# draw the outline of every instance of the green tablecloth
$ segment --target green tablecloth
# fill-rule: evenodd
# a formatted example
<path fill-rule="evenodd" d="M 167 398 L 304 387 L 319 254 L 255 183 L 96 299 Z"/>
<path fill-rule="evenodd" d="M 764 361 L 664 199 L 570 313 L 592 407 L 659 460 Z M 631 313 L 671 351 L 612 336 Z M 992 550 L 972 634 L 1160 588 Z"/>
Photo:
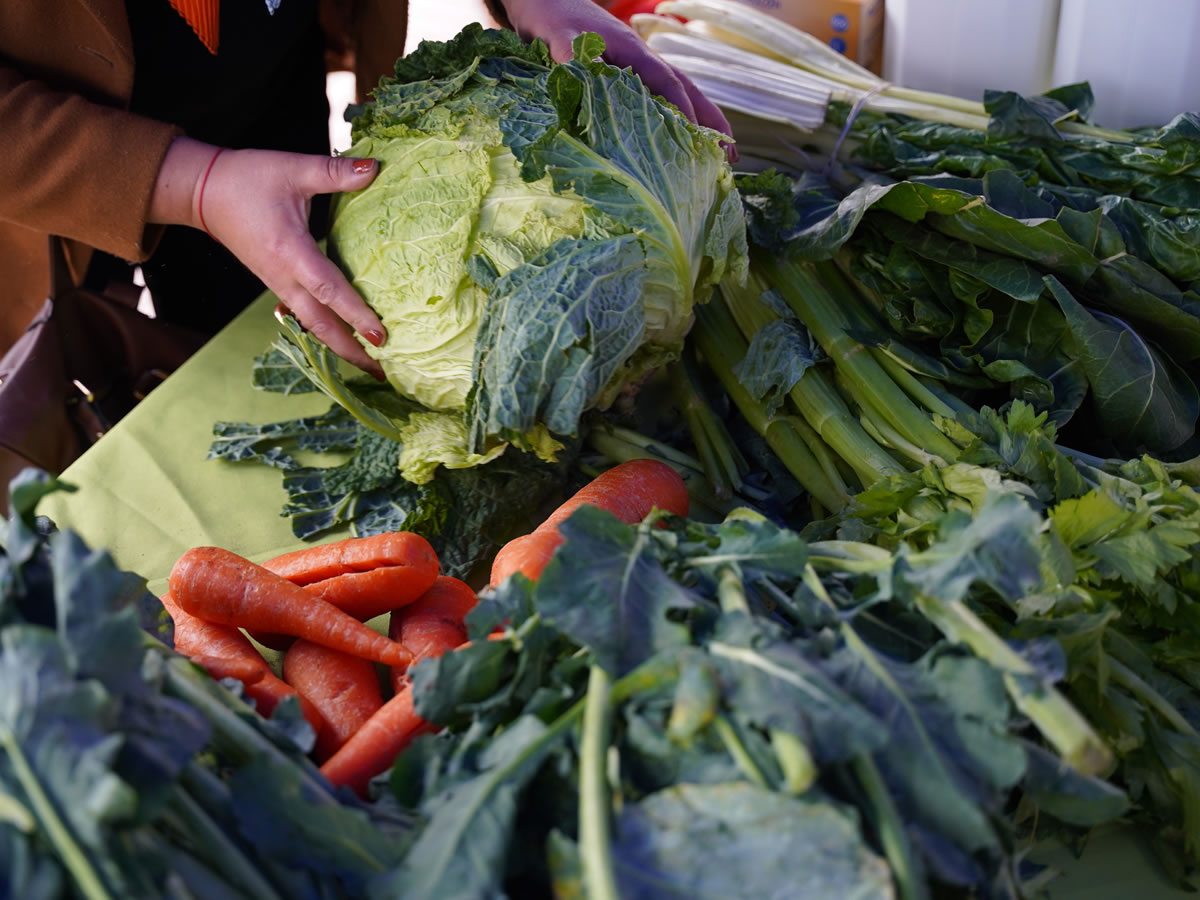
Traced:
<path fill-rule="evenodd" d="M 90 546 L 108 548 L 119 565 L 148 579 L 150 589 L 160 594 L 172 564 L 189 548 L 201 545 L 220 545 L 258 561 L 299 546 L 287 519 L 279 515 L 284 503 L 280 472 L 258 464 L 239 464 L 205 459 L 217 420 L 273 422 L 325 411 L 332 402 L 321 392 L 289 396 L 255 390 L 250 383 L 251 360 L 269 347 L 278 327 L 272 313 L 276 298 L 265 293 L 151 394 L 60 476 L 80 489 L 72 494 L 58 493 L 47 498 L 38 510 L 61 525 L 78 531 Z"/>
<path fill-rule="evenodd" d="M 175 373 L 61 476 L 79 487 L 77 493 L 51 495 L 39 509 L 62 527 L 76 529 L 91 546 L 107 548 L 120 566 L 146 577 L 151 590 L 160 593 L 173 563 L 185 550 L 198 545 L 220 545 L 257 561 L 300 546 L 280 513 L 284 500 L 280 473 L 264 466 L 205 460 L 214 421 L 223 420 L 268 423 L 327 410 L 330 401 L 321 393 L 285 397 L 250 387 L 250 361 L 270 345 L 277 326 L 272 314 L 275 298 L 265 294 Z M 1161 876 L 1142 837 L 1128 829 L 1111 828 L 1096 834 L 1079 860 L 1057 847 L 1046 847 L 1037 858 L 1064 871 L 1051 890 L 1052 900 L 1183 900 L 1197 896 L 1172 889 Z"/>

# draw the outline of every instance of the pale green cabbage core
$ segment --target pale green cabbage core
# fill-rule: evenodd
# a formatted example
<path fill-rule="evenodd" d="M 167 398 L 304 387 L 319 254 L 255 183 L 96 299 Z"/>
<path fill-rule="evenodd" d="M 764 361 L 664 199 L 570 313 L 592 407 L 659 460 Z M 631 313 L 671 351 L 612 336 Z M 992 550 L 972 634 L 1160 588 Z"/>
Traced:
<path fill-rule="evenodd" d="M 531 183 L 521 180 L 518 161 L 502 144 L 500 131 L 493 122 L 467 121 L 460 130 L 433 134 L 398 128 L 399 135 L 383 139 L 368 136 L 354 145 L 348 155 L 379 159 L 380 172 L 369 190 L 339 197 L 334 236 L 339 254 L 354 274 L 352 284 L 379 315 L 390 337 L 381 349 L 364 343 L 368 353 L 379 361 L 395 390 L 433 410 L 462 410 L 471 386 L 475 340 L 488 294 L 468 275 L 467 262 L 479 253 L 503 276 L 565 237 L 577 237 L 584 232 L 586 204 L 572 192 L 556 193 L 548 176 Z"/>

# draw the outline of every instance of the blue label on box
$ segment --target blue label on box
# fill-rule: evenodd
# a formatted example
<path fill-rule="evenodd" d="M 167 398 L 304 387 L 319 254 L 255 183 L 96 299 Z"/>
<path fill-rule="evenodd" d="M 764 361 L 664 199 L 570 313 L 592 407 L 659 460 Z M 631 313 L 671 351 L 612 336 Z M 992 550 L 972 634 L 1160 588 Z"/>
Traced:
<path fill-rule="evenodd" d="M 843 14 L 837 13 L 831 19 L 831 26 L 835 32 L 844 32 L 848 29 L 850 24 L 848 17 Z"/>
<path fill-rule="evenodd" d="M 829 41 L 830 46 L 838 52 L 841 53 L 845 53 L 847 46 L 846 41 L 840 37 L 834 37 Z"/>

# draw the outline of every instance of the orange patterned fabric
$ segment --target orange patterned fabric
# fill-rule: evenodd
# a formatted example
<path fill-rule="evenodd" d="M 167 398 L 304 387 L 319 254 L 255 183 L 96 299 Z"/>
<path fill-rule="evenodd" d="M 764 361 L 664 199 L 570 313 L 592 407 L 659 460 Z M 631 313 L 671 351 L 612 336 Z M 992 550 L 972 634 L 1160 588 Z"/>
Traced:
<path fill-rule="evenodd" d="M 171 5 L 188 23 L 210 53 L 216 55 L 219 42 L 219 0 L 170 0 Z"/>

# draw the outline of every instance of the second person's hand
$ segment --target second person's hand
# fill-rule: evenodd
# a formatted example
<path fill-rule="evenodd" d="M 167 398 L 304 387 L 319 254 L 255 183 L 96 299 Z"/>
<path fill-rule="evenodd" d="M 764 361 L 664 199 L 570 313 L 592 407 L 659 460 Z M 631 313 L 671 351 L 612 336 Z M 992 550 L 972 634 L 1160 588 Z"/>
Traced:
<path fill-rule="evenodd" d="M 570 60 L 573 54 L 572 43 L 580 33 L 597 32 L 605 41 L 604 61 L 620 68 L 631 68 L 649 90 L 671 102 L 691 121 L 732 136 L 730 125 L 718 106 L 705 96 L 686 75 L 663 61 L 632 29 L 593 0 L 505 0 L 504 8 L 514 28 L 524 39 L 540 38 L 547 44 L 554 59 L 560 63 Z M 731 158 L 736 159 L 736 152 L 730 143 L 727 148 Z"/>
<path fill-rule="evenodd" d="M 174 140 L 161 168 L 150 210 L 150 221 L 200 227 L 225 246 L 279 298 L 305 328 L 338 355 L 378 378 L 384 376 L 379 363 L 371 359 L 349 328 L 379 347 L 387 337 L 383 324 L 334 264 L 322 253 L 307 228 L 311 199 L 319 194 L 359 190 L 370 184 L 379 168 L 374 160 L 259 150 L 226 150 L 186 138 Z"/>

